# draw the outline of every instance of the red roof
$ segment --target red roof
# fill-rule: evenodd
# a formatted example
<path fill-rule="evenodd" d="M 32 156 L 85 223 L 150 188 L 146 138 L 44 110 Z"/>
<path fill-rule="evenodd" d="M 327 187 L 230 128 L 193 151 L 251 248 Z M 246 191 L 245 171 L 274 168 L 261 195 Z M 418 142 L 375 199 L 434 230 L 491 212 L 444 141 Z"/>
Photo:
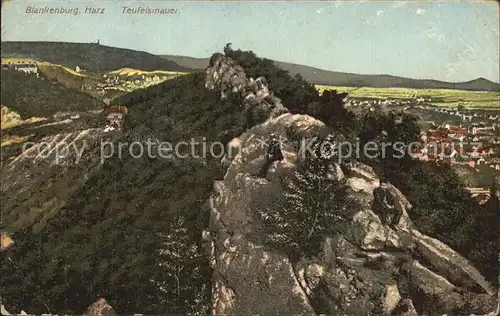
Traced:
<path fill-rule="evenodd" d="M 486 203 L 489 199 L 489 196 L 488 195 L 484 193 L 479 193 L 481 194 L 478 194 L 475 198 L 478 203 L 482 205 L 482 204 Z"/>
<path fill-rule="evenodd" d="M 128 113 L 128 109 L 124 106 L 112 106 L 103 110 L 106 115 L 113 113 L 117 113 L 126 115 Z"/>
<path fill-rule="evenodd" d="M 468 134 L 467 129 L 453 129 L 452 131 L 453 133 L 465 136 L 469 135 Z"/>

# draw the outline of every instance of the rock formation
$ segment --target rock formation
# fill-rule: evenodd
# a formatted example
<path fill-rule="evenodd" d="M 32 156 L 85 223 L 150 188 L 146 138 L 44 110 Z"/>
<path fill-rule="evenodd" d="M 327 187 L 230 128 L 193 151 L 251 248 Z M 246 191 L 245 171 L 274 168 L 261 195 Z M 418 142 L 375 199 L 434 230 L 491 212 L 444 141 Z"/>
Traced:
<path fill-rule="evenodd" d="M 115 316 L 117 315 L 113 309 L 107 302 L 105 299 L 101 298 L 89 307 L 84 315 L 85 316 Z"/>
<path fill-rule="evenodd" d="M 308 138 L 326 132 L 327 126 L 310 116 L 272 113 L 267 121 L 248 130 L 230 143 L 233 155 L 225 158 L 225 178 L 215 182 L 213 193 L 209 201 L 210 211 L 210 223 L 204 235 L 211 257 L 211 264 L 214 270 L 213 281 L 212 311 L 214 315 L 282 314 L 309 315 L 317 314 L 376 315 L 384 314 L 413 315 L 430 304 L 440 313 L 450 313 L 467 305 L 477 313 L 486 313 L 496 309 L 495 290 L 467 260 L 445 244 L 420 232 L 407 216 L 412 207 L 403 194 L 393 185 L 389 189 L 395 199 L 396 206 L 403 214 L 396 231 L 384 226 L 371 209 L 373 189 L 378 185 L 379 178 L 370 167 L 360 163 L 350 163 L 343 166 L 333 165 L 338 177 L 347 179 L 352 197 L 357 202 L 343 222 L 342 227 L 336 235 L 324 236 L 321 252 L 314 257 L 293 261 L 281 252 L 264 245 L 260 224 L 255 215 L 253 201 L 258 198 L 260 204 L 277 203 L 271 199 L 266 200 L 263 192 L 280 190 L 280 178 L 286 175 L 294 175 L 296 166 L 303 156 L 301 150 L 291 144 L 282 146 L 284 160 L 272 162 L 264 179 L 256 176 L 266 152 L 260 142 L 272 133 L 285 140 L 289 129 L 293 129 L 297 137 Z M 250 82 L 241 68 L 220 55 L 207 71 L 207 87 L 227 93 L 246 93 Z"/>
<path fill-rule="evenodd" d="M 259 110 L 266 111 L 270 117 L 274 117 L 288 111 L 282 104 L 280 99 L 273 96 L 267 85 L 265 77 L 253 78 L 248 79 L 242 67 L 238 65 L 231 59 L 217 53 L 211 58 L 210 65 L 206 70 L 206 82 L 205 86 L 207 89 L 219 91 L 222 99 L 226 98 L 229 94 L 236 94 L 240 96 L 243 101 L 241 105 L 246 108 L 250 107 L 254 110 Z"/>

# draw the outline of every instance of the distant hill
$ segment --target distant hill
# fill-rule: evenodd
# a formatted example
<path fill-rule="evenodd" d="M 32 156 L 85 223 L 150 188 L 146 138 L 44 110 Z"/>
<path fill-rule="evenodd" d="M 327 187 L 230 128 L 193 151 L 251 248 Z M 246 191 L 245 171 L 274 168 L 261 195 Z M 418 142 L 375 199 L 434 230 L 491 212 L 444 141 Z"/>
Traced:
<path fill-rule="evenodd" d="M 379 75 L 367 75 L 329 71 L 307 66 L 290 63 L 275 61 L 276 64 L 281 68 L 288 71 L 293 74 L 299 73 L 307 80 L 315 84 L 338 86 L 361 86 L 383 88 L 395 87 L 419 89 L 450 89 L 482 91 L 500 91 L 500 85 L 496 83 L 483 78 L 479 78 L 471 81 L 455 83 L 435 80 L 415 79 L 395 76 L 383 74 Z"/>
<path fill-rule="evenodd" d="M 367 75 L 330 71 L 303 65 L 277 61 L 273 62 L 282 69 L 289 71 L 292 75 L 299 74 L 311 83 L 319 85 L 342 86 L 387 88 L 394 87 L 421 89 L 451 89 L 477 91 L 500 91 L 500 84 L 481 78 L 465 82 L 454 83 L 435 80 L 431 80 L 413 79 L 383 74 L 381 75 Z M 164 55 L 160 56 L 174 62 L 180 66 L 195 69 L 204 69 L 208 64 L 210 58 L 195 58 L 182 56 Z"/>
<path fill-rule="evenodd" d="M 168 55 L 159 55 L 159 57 L 169 60 L 176 63 L 177 64 L 182 67 L 193 69 L 203 69 L 208 66 L 210 58 L 197 58 L 184 56 Z"/>
<path fill-rule="evenodd" d="M 40 78 L 20 72 L 8 71 L 2 71 L 1 76 L 1 103 L 19 114 L 23 120 L 32 117 L 50 117 L 58 112 L 95 110 L 103 108 L 103 103 L 83 92 L 67 88 L 60 84 L 51 82 L 47 79 Z"/>
<path fill-rule="evenodd" d="M 1 41 L 1 57 L 8 57 L 29 58 L 46 61 L 55 64 L 59 64 L 74 69 L 77 65 L 90 71 L 105 72 L 127 67 L 136 69 L 149 70 L 188 71 L 188 69 L 180 66 L 173 62 L 152 54 L 140 51 L 105 46 L 94 43 L 77 43 L 55 42 L 11 42 Z"/>

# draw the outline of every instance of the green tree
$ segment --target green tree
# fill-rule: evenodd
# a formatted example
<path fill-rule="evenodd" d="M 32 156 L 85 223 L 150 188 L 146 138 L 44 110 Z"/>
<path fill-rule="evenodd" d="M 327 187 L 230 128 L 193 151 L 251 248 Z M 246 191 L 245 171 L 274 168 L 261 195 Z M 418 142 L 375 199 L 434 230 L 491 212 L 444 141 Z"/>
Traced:
<path fill-rule="evenodd" d="M 350 111 L 345 108 L 343 100 L 348 95 L 345 93 L 337 93 L 337 91 L 326 91 L 320 96 L 314 85 L 308 82 L 299 74 L 293 76 L 287 71 L 283 70 L 276 66 L 272 60 L 258 57 L 251 51 L 232 50 L 224 49 L 225 56 L 229 57 L 238 63 L 245 71 L 246 75 L 250 78 L 265 77 L 271 89 L 276 97 L 280 98 L 285 106 L 294 114 L 306 114 L 322 121 L 326 124 L 340 130 L 345 133 L 349 133 L 357 124 L 356 116 Z M 211 59 L 218 55 L 214 54 Z"/>
<path fill-rule="evenodd" d="M 266 238 L 266 242 L 276 248 L 284 250 L 292 259 L 302 255 L 310 256 L 318 253 L 320 244 L 324 237 L 337 232 L 338 224 L 343 221 L 353 203 L 348 196 L 345 180 L 338 180 L 332 172 L 331 163 L 310 153 L 298 166 L 294 175 L 283 179 L 281 183 L 283 193 L 281 206 L 277 206 L 273 208 L 261 208 L 256 211 L 262 221 Z"/>

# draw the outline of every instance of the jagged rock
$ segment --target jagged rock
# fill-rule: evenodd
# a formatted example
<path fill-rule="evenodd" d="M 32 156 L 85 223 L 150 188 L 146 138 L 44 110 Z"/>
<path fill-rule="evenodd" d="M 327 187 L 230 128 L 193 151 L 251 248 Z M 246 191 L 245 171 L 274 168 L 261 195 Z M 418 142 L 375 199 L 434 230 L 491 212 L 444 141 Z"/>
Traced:
<path fill-rule="evenodd" d="M 415 308 L 411 299 L 404 299 L 399 302 L 399 303 L 392 315 L 397 316 L 418 316 L 417 312 Z"/>
<path fill-rule="evenodd" d="M 113 309 L 107 302 L 104 298 L 101 298 L 90 306 L 87 310 L 84 315 L 87 316 L 115 316 L 117 315 Z"/>
<path fill-rule="evenodd" d="M 297 162 L 302 158 L 301 149 L 285 144 L 282 148 L 284 159 L 272 164 L 265 179 L 255 176 L 267 148 L 259 146 L 259 139 L 266 139 L 271 132 L 285 139 L 287 129 L 292 128 L 302 137 L 312 137 L 325 130 L 325 125 L 309 116 L 286 113 L 254 127 L 230 143 L 238 145 L 238 153 L 233 157 L 227 157 L 225 161 L 227 167 L 224 179 L 216 182 L 210 202 L 211 212 L 209 230 L 214 232 L 213 246 L 214 290 L 214 313 L 235 315 L 256 313 L 265 314 L 281 313 L 310 314 L 317 312 L 330 314 L 342 311 L 347 314 L 370 308 L 374 314 L 378 303 L 385 312 L 398 309 L 399 299 L 435 299 L 448 310 L 459 308 L 464 302 L 473 298 L 482 304 L 476 304 L 476 312 L 488 311 L 487 307 L 494 306 L 493 288 L 468 261 L 446 245 L 421 233 L 412 223 L 406 212 L 412 207 L 401 192 L 391 185 L 389 189 L 395 200 L 395 206 L 404 213 L 395 231 L 381 224 L 380 219 L 371 210 L 373 189 L 378 185 L 378 178 L 371 168 L 360 163 L 345 165 L 346 173 L 334 166 L 337 173 L 348 181 L 350 193 L 359 205 L 346 220 L 337 236 L 325 236 L 322 249 L 314 262 L 292 262 L 284 255 L 263 245 L 260 227 L 253 212 L 254 204 L 257 199 L 262 203 L 276 203 L 273 199 L 264 198 L 262 192 L 280 192 L 280 177 L 294 172 Z M 405 265 L 411 278 L 407 278 L 408 290 L 403 285 Z M 417 289 L 423 293 L 423 297 L 412 297 Z M 410 315 L 414 309 L 410 309 L 405 315 Z"/>
<path fill-rule="evenodd" d="M 0 306 L 0 311 L 1 315 L 11 315 L 11 313 L 10 313 L 6 310 L 4 305 L 2 303 Z"/>
<path fill-rule="evenodd" d="M 494 287 L 487 282 L 477 269 L 474 268 L 468 261 L 439 240 L 424 235 L 416 230 L 412 230 L 417 244 L 417 250 L 421 256 L 425 258 L 429 265 L 435 270 L 455 284 L 475 292 L 483 293 L 487 293 L 491 295 L 495 295 L 496 291 Z"/>
<path fill-rule="evenodd" d="M 237 94 L 242 98 L 243 102 L 241 106 L 259 111 L 265 111 L 269 116 L 274 117 L 278 116 L 289 111 L 282 105 L 280 98 L 274 96 L 269 90 L 265 78 L 261 77 L 255 79 L 247 77 L 242 67 L 238 65 L 231 59 L 219 54 L 213 56 L 210 62 L 210 66 L 206 70 L 206 79 L 205 86 L 207 89 L 219 91 L 222 99 L 226 98 L 229 94 Z"/>
<path fill-rule="evenodd" d="M 386 291 L 384 303 L 384 312 L 389 313 L 391 313 L 397 306 L 397 305 L 401 299 L 401 296 L 398 290 L 397 284 L 390 284 L 386 286 Z"/>
<path fill-rule="evenodd" d="M 319 135 L 329 135 L 331 131 L 321 122 L 309 116 L 289 113 L 273 95 L 262 78 L 248 79 L 243 70 L 230 59 L 220 55 L 213 57 L 207 71 L 206 88 L 220 91 L 223 97 L 230 93 L 240 93 L 245 107 L 267 109 L 268 119 L 229 142 L 230 153 L 223 160 L 225 175 L 222 181 L 215 181 L 213 194 L 209 200 L 210 220 L 208 231 L 212 232 L 208 251 L 214 271 L 213 302 L 213 313 L 237 315 L 248 314 L 313 314 L 376 315 L 392 313 L 396 315 L 416 315 L 415 301 L 419 308 L 430 303 L 441 306 L 445 312 L 462 308 L 465 301 L 476 301 L 473 307 L 476 312 L 487 312 L 494 308 L 495 290 L 467 260 L 443 243 L 420 232 L 411 222 L 408 213 L 412 206 L 398 189 L 390 184 L 389 191 L 394 198 L 395 208 L 403 214 L 395 229 L 384 226 L 377 215 L 371 211 L 374 191 L 380 181 L 372 168 L 357 162 L 345 163 L 341 169 L 339 163 L 332 164 L 329 176 L 346 180 L 349 194 L 355 204 L 344 217 L 336 235 L 324 236 L 321 251 L 312 259 L 290 260 L 286 255 L 265 245 L 261 226 L 255 213 L 256 207 L 270 209 L 280 207 L 278 197 L 281 193 L 281 178 L 295 173 L 296 166 L 305 156 L 312 141 Z M 262 175 L 267 149 L 265 142 L 272 133 L 281 141 L 282 160 L 272 162 Z M 293 134 L 293 140 L 286 139 Z"/>

